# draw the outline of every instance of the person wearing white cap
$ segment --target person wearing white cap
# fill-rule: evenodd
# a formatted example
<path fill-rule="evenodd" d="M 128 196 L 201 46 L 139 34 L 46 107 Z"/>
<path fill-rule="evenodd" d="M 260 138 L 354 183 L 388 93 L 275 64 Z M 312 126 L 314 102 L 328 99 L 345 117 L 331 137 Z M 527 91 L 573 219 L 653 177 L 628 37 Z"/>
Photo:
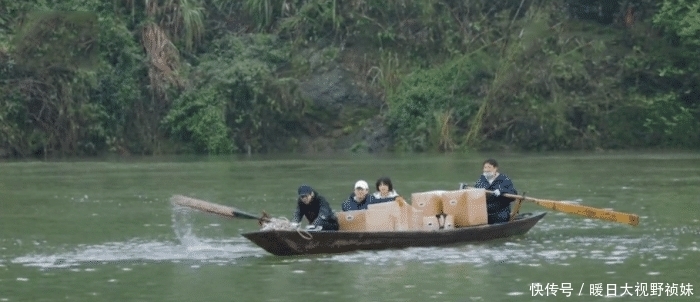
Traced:
<path fill-rule="evenodd" d="M 342 203 L 342 211 L 360 210 L 367 209 L 367 205 L 371 202 L 371 195 L 367 193 L 369 193 L 369 188 L 367 182 L 363 180 L 358 180 L 355 184 L 354 188 L 354 192 Z"/>

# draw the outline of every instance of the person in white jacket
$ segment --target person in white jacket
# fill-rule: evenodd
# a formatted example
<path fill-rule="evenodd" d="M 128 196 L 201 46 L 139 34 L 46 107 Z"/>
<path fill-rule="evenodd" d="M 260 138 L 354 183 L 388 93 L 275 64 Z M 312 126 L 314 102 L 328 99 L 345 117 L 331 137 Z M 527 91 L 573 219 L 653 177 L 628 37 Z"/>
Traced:
<path fill-rule="evenodd" d="M 399 195 L 394 189 L 391 179 L 388 177 L 382 177 L 377 180 L 375 185 L 377 192 L 373 193 L 371 203 L 379 203 L 383 202 L 394 201 Z"/>

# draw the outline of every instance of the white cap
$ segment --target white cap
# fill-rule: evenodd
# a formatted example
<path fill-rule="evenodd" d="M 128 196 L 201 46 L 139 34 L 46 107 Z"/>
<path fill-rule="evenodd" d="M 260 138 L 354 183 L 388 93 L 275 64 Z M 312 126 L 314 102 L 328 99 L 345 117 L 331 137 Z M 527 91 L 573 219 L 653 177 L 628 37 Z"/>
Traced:
<path fill-rule="evenodd" d="M 369 187 L 366 181 L 362 180 L 360 180 L 356 182 L 354 188 L 358 188 L 369 189 Z"/>

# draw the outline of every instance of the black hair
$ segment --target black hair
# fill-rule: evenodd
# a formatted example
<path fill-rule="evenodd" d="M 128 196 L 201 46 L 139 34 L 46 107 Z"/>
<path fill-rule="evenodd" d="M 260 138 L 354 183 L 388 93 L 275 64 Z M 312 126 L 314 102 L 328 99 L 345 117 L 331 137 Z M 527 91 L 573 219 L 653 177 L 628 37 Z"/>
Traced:
<path fill-rule="evenodd" d="M 379 187 L 382 183 L 383 184 L 387 185 L 390 192 L 393 191 L 393 185 L 389 177 L 382 177 L 378 179 L 376 183 L 376 190 L 379 191 Z"/>
<path fill-rule="evenodd" d="M 489 164 L 495 168 L 498 168 L 498 164 L 496 160 L 491 158 L 490 158 L 486 160 L 485 160 L 482 165 L 482 166 L 488 163 Z"/>

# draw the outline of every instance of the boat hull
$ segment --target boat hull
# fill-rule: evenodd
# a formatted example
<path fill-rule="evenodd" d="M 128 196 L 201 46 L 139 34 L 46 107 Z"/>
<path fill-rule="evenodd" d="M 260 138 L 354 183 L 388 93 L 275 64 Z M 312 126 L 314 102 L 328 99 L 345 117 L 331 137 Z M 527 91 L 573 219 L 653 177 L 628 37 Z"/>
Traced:
<path fill-rule="evenodd" d="M 533 214 L 521 214 L 513 221 L 505 223 L 458 228 L 450 230 L 422 231 L 361 232 L 353 231 L 322 231 L 310 232 L 311 238 L 305 237 L 305 233 L 292 230 L 271 230 L 250 232 L 242 234 L 243 236 L 273 255 L 284 256 L 314 254 L 330 254 L 364 250 L 398 249 L 412 247 L 440 246 L 461 243 L 486 241 L 525 234 L 540 220 L 544 217 L 546 213 Z"/>

